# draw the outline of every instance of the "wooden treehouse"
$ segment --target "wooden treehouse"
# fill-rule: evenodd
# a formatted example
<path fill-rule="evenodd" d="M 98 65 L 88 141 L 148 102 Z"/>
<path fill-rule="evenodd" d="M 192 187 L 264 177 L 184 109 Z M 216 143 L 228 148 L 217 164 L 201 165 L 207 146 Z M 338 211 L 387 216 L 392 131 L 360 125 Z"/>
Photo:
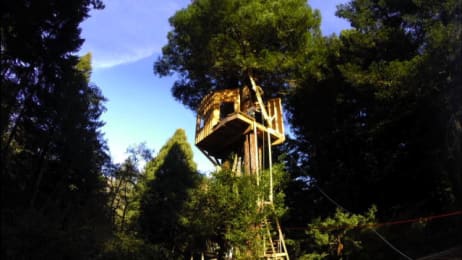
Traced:
<path fill-rule="evenodd" d="M 272 146 L 280 144 L 285 141 L 282 107 L 280 98 L 273 98 L 263 102 L 261 89 L 250 77 L 251 87 L 246 86 L 242 88 L 220 90 L 209 94 L 202 101 L 198 108 L 197 113 L 195 144 L 215 166 L 220 166 L 227 162 L 233 162 L 229 166 L 236 175 L 249 174 L 257 176 L 257 186 L 261 180 L 262 170 L 269 170 L 269 191 L 258 204 L 264 206 L 273 207 L 272 166 L 272 155 L 271 150 Z M 262 232 L 261 245 L 261 257 L 268 259 L 289 259 L 279 223 L 277 217 L 273 216 L 264 220 L 260 227 Z"/>
<path fill-rule="evenodd" d="M 196 133 L 195 144 L 215 165 L 221 165 L 232 154 L 243 154 L 247 171 L 245 172 L 254 173 L 262 167 L 257 168 L 255 155 L 251 156 L 259 148 L 257 153 L 261 154 L 261 152 L 263 141 L 268 141 L 273 145 L 281 144 L 285 140 L 281 102 L 280 98 L 275 98 L 268 100 L 264 106 L 269 116 L 272 120 L 269 127 L 263 118 L 261 109 L 257 101 L 252 101 L 251 95 L 244 92 L 251 92 L 245 89 L 226 89 L 214 92 L 206 96 L 201 103 L 197 112 Z M 249 149 L 249 154 L 244 152 Z M 262 166 L 262 162 L 259 162 L 260 166 Z"/>

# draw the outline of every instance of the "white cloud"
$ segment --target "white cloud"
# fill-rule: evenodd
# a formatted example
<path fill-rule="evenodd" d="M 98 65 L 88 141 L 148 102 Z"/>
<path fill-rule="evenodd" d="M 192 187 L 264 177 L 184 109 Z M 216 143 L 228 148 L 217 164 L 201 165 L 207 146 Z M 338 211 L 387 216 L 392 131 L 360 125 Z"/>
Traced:
<path fill-rule="evenodd" d="M 92 65 L 94 69 L 103 68 L 108 68 L 123 64 L 131 63 L 150 56 L 158 51 L 156 47 L 147 47 L 143 49 L 142 47 L 135 47 L 131 48 L 123 49 L 115 53 L 110 52 L 106 51 L 93 51 L 92 59 L 93 59 Z"/>
<path fill-rule="evenodd" d="M 91 11 L 91 17 L 82 23 L 82 37 L 86 40 L 80 52 L 81 53 L 93 52 L 93 68 L 106 68 L 139 60 L 160 52 L 163 45 L 167 44 L 166 36 L 170 28 L 168 20 L 176 11 L 187 6 L 189 1 L 185 0 L 165 1 L 139 0 L 135 1 L 129 0 L 105 0 L 106 9 L 102 10 Z"/>
<path fill-rule="evenodd" d="M 161 49 L 167 42 L 166 36 L 170 28 L 168 20 L 175 12 L 187 6 L 191 0 L 112 0 L 105 0 L 106 9 L 102 10 L 91 11 L 91 17 L 82 23 L 82 37 L 86 40 L 80 52 L 82 54 L 92 51 L 93 57 L 93 69 L 107 68 L 122 64 L 131 63 L 150 56 L 161 53 Z M 325 34 L 337 33 L 342 29 L 348 27 L 347 22 L 334 16 L 336 4 L 348 2 L 345 0 L 336 0 L 332 1 L 318 0 L 308 1 L 312 7 L 320 9 L 322 14 L 323 20 L 322 29 Z"/>

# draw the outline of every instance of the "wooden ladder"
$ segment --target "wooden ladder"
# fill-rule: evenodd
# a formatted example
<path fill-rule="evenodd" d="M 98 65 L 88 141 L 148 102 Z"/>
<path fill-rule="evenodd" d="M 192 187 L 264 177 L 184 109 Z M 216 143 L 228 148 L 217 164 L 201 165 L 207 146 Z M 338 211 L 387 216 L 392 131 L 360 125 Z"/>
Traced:
<path fill-rule="evenodd" d="M 280 225 L 278 220 L 276 216 L 274 216 L 274 223 L 270 222 L 267 217 L 264 219 L 261 225 L 263 239 L 262 240 L 263 244 L 262 247 L 263 251 L 261 256 L 266 259 L 280 259 L 282 260 L 289 259 L 289 257 Z"/>

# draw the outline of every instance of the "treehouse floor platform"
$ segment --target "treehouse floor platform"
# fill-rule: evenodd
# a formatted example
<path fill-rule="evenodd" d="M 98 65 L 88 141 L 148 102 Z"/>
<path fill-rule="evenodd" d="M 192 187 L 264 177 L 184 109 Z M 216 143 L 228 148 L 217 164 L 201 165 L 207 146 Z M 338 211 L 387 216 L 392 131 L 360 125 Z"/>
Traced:
<path fill-rule="evenodd" d="M 236 148 L 236 145 L 241 144 L 245 134 L 256 130 L 258 139 L 262 140 L 267 138 L 267 133 L 269 133 L 272 144 L 278 144 L 284 142 L 285 136 L 278 132 L 270 128 L 265 127 L 263 124 L 259 123 L 252 117 L 240 112 L 235 112 L 220 120 L 218 124 L 213 127 L 210 132 L 196 143 L 197 147 L 201 149 L 204 153 L 212 155 L 217 158 L 223 158 Z"/>

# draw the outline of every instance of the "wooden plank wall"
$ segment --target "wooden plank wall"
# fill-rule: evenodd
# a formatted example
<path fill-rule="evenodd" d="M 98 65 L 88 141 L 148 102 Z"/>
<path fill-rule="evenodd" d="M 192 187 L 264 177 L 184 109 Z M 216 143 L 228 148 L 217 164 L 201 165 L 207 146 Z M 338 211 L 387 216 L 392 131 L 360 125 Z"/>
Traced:
<path fill-rule="evenodd" d="M 230 102 L 234 103 L 234 109 L 237 113 L 240 109 L 240 104 L 239 89 L 226 89 L 224 90 L 217 91 L 205 97 L 199 107 L 197 116 L 196 125 L 196 136 L 195 140 L 196 144 L 198 143 L 212 133 L 214 126 L 218 124 L 220 119 L 220 104 L 223 102 Z M 203 120 L 203 126 L 201 129 L 201 122 Z"/>

